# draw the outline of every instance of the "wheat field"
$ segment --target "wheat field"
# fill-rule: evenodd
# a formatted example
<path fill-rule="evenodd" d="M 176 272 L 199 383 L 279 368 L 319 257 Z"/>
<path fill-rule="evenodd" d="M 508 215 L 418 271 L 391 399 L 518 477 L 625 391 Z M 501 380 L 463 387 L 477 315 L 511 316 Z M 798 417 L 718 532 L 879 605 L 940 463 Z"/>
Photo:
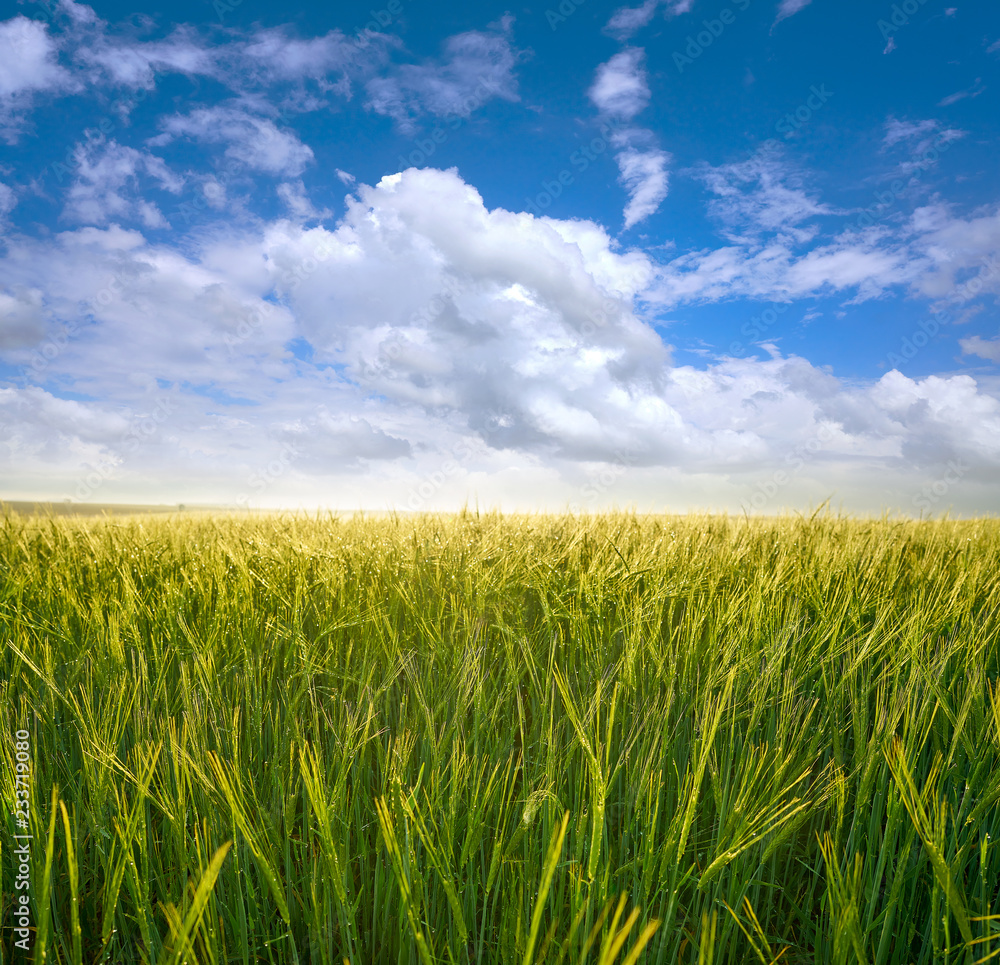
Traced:
<path fill-rule="evenodd" d="M 467 512 L 444 516 L 224 515 L 99 518 L 5 516 L 0 534 L 3 746 L 7 831 L 2 840 L 3 963 L 399 963 L 874 963 L 980 962 L 1000 957 L 1000 690 L 1000 521 L 855 519 L 826 514 L 759 519 L 717 516 L 508 516 Z M 12 945 L 16 768 L 30 756 L 31 953 Z"/>

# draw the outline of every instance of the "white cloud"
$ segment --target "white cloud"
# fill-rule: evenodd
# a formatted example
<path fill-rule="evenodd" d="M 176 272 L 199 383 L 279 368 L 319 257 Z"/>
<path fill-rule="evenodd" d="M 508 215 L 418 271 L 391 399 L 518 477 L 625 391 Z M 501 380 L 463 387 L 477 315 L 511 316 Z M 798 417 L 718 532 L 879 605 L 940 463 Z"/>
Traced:
<path fill-rule="evenodd" d="M 403 131 L 415 130 L 415 119 L 425 113 L 440 116 L 467 117 L 488 101 L 499 98 L 514 102 L 518 100 L 517 81 L 514 70 L 520 55 L 510 44 L 512 18 L 506 16 L 487 31 L 469 31 L 450 37 L 445 41 L 443 57 L 439 60 L 416 64 L 403 64 L 390 69 L 386 76 L 372 78 L 367 84 L 367 107 L 377 113 L 393 118 Z"/>
<path fill-rule="evenodd" d="M 306 78 L 327 84 L 330 73 L 343 74 L 351 65 L 358 63 L 362 50 L 369 60 L 382 60 L 389 40 L 383 35 L 374 35 L 363 48 L 339 31 L 331 31 L 324 36 L 302 39 L 290 36 L 286 28 L 273 28 L 258 31 L 253 38 L 239 48 L 238 67 L 259 73 L 268 80 L 300 80 Z"/>
<path fill-rule="evenodd" d="M 74 181 L 68 191 L 63 216 L 72 220 L 97 225 L 138 217 L 146 227 L 167 227 L 166 222 L 156 205 L 137 196 L 141 174 L 158 184 L 161 189 L 177 195 L 183 188 L 183 179 L 170 170 L 162 159 L 111 140 L 106 143 L 79 144 L 73 154 L 76 164 Z"/>
<path fill-rule="evenodd" d="M 629 200 L 624 211 L 624 228 L 628 229 L 657 211 L 668 192 L 668 174 L 667 167 L 672 157 L 662 150 L 639 151 L 632 147 L 618 153 L 616 157 L 620 172 L 620 180 L 628 192 Z"/>
<path fill-rule="evenodd" d="M 938 106 L 947 107 L 964 99 L 969 97 L 976 98 L 987 89 L 981 84 L 981 78 L 976 78 L 975 83 L 968 88 L 959 91 L 945 97 L 938 103 Z"/>
<path fill-rule="evenodd" d="M 935 309 L 958 309 L 957 323 L 973 316 L 978 298 L 1000 295 L 1000 211 L 983 211 L 971 218 L 957 218 L 949 207 L 940 203 L 916 209 L 907 221 L 891 229 L 885 227 L 862 230 L 849 226 L 827 242 L 802 251 L 801 244 L 815 237 L 805 220 L 816 214 L 835 214 L 798 191 L 772 186 L 745 194 L 728 179 L 729 167 L 695 169 L 720 195 L 715 213 L 740 231 L 728 232 L 735 243 L 722 248 L 685 252 L 659 267 L 646 297 L 666 309 L 685 304 L 749 297 L 785 302 L 810 295 L 853 291 L 852 304 L 879 297 L 893 288 L 915 297 L 935 300 Z"/>
<path fill-rule="evenodd" d="M 904 140 L 908 141 L 918 138 L 922 138 L 929 133 L 935 131 L 939 126 L 939 122 L 932 119 L 927 119 L 915 122 L 902 120 L 890 116 L 885 123 L 886 132 L 883 138 L 883 146 L 890 147 Z"/>
<path fill-rule="evenodd" d="M 322 219 L 330 216 L 331 212 L 327 208 L 316 209 L 306 194 L 303 183 L 300 179 L 293 182 L 284 182 L 277 187 L 277 194 L 285 204 L 293 218 L 302 222 Z"/>
<path fill-rule="evenodd" d="M 651 21 L 660 5 L 661 0 L 647 0 L 638 7 L 622 7 L 616 10 L 604 28 L 607 33 L 622 41 L 626 40 Z"/>
<path fill-rule="evenodd" d="M 0 130 L 9 141 L 15 138 L 20 126 L 20 114 L 30 106 L 32 95 L 38 92 L 60 88 L 72 88 L 74 84 L 70 75 L 58 63 L 56 44 L 49 34 L 46 25 L 20 15 L 0 23 Z"/>
<path fill-rule="evenodd" d="M 703 164 L 689 171 L 717 196 L 708 203 L 709 213 L 724 224 L 729 238 L 739 241 L 763 232 L 779 232 L 798 242 L 810 240 L 818 229 L 814 226 L 803 226 L 804 222 L 838 212 L 806 193 L 801 186 L 802 179 L 781 157 L 779 152 L 759 151 L 746 161 L 717 166 Z"/>
<path fill-rule="evenodd" d="M 668 193 L 668 165 L 672 156 L 657 147 L 655 136 L 648 130 L 636 127 L 620 129 L 611 137 L 612 142 L 617 149 L 616 160 L 620 174 L 619 181 L 626 189 L 629 198 L 623 213 L 625 230 L 630 228 L 656 211 Z M 647 105 L 650 95 L 644 64 L 645 52 L 642 48 L 628 47 L 598 67 L 588 95 L 603 116 L 619 121 L 630 120 Z"/>
<path fill-rule="evenodd" d="M 6 220 L 6 216 L 13 210 L 17 203 L 17 198 L 15 192 L 10 186 L 0 182 L 0 225 L 4 224 Z"/>
<path fill-rule="evenodd" d="M 926 119 L 918 121 L 900 120 L 890 115 L 885 124 L 885 134 L 883 138 L 883 150 L 904 148 L 910 156 L 911 160 L 900 162 L 899 173 L 908 176 L 917 171 L 923 171 L 937 163 L 940 154 L 953 142 L 967 136 L 967 132 L 959 129 L 943 127 L 940 121 L 933 119 Z"/>
<path fill-rule="evenodd" d="M 151 89 L 157 72 L 181 73 L 196 76 L 212 77 L 225 82 L 232 79 L 221 67 L 220 61 L 226 49 L 225 45 L 217 47 L 210 44 L 188 25 L 179 26 L 167 37 L 161 40 L 140 42 L 121 39 L 110 32 L 105 22 L 97 20 L 81 39 L 74 53 L 75 60 L 108 83 L 117 86 Z"/>
<path fill-rule="evenodd" d="M 926 297 L 941 299 L 952 304 L 962 304 L 983 295 L 1000 294 L 1000 212 L 985 212 L 970 218 L 954 217 L 949 208 L 943 205 L 932 205 L 914 210 L 909 227 L 919 234 L 913 244 L 926 258 L 925 267 L 914 284 L 915 290 Z"/>
<path fill-rule="evenodd" d="M 775 24 L 798 13 L 810 4 L 813 0 L 781 0 L 775 20 Z"/>
<path fill-rule="evenodd" d="M 694 0 L 646 0 L 639 7 L 621 7 L 616 10 L 603 30 L 620 41 L 627 40 L 636 32 L 647 25 L 661 6 L 665 7 L 665 16 L 676 16 L 689 12 L 693 5 Z"/>
<path fill-rule="evenodd" d="M 650 97 L 644 64 L 645 52 L 640 48 L 630 47 L 613 56 L 610 60 L 598 67 L 595 80 L 588 93 L 591 100 L 602 114 L 619 119 L 630 119 L 644 109 Z"/>
<path fill-rule="evenodd" d="M 46 369 L 46 385 L 0 391 L 0 441 L 18 469 L 8 489 L 59 498 L 95 472 L 107 497 L 231 501 L 254 480 L 267 483 L 256 497 L 286 504 L 401 505 L 422 486 L 450 505 L 476 494 L 526 508 L 547 492 L 550 509 L 579 496 L 581 483 L 626 455 L 628 464 L 610 499 L 677 499 L 728 506 L 748 498 L 755 478 L 805 463 L 788 498 L 825 498 L 835 483 L 854 506 L 869 506 L 891 481 L 904 496 L 952 457 L 967 461 L 969 493 L 980 493 L 1000 464 L 1000 404 L 966 376 L 912 380 L 893 372 L 871 385 L 843 381 L 799 358 L 729 359 L 699 369 L 671 366 L 669 349 L 635 308 L 644 299 L 701 300 L 770 290 L 789 298 L 821 288 L 909 282 L 920 269 L 912 257 L 845 240 L 796 258 L 780 246 L 690 254 L 659 267 L 644 253 L 621 249 L 600 225 L 487 208 L 478 192 L 452 171 L 411 170 L 356 188 L 337 227 L 305 229 L 293 221 L 219 229 L 182 251 L 149 243 L 135 230 L 85 228 L 38 240 L 12 238 L 0 260 L 0 272 L 11 286 L 3 307 L 26 334 L 3 348 L 5 361 L 26 365 L 41 311 L 61 319 L 89 318 Z M 170 415 L 133 451 L 121 442 L 165 395 Z M 956 228 L 956 220 L 940 216 L 912 243 Z M 988 243 L 989 227 L 969 222 L 964 235 Z M 287 468 L 266 479 L 259 471 L 285 453 Z M 102 402 L 72 402 L 58 397 L 63 388 Z"/>
<path fill-rule="evenodd" d="M 43 337 L 45 329 L 43 306 L 43 293 L 38 289 L 19 288 L 10 293 L 0 290 L 0 350 L 6 350 L 28 346 L 35 344 Z"/>
<path fill-rule="evenodd" d="M 57 63 L 57 49 L 44 24 L 21 15 L 0 23 L 0 99 L 9 99 L 22 92 L 48 89 L 65 82 L 67 74 Z"/>
<path fill-rule="evenodd" d="M 980 336 L 973 336 L 969 338 L 960 339 L 959 343 L 963 353 L 969 355 L 975 355 L 984 359 L 1000 364 L 1000 336 L 984 339 Z"/>
<path fill-rule="evenodd" d="M 176 114 L 161 121 L 165 133 L 151 140 L 150 144 L 163 145 L 178 137 L 188 136 L 205 143 L 223 143 L 227 145 L 225 154 L 251 169 L 275 175 L 296 177 L 314 159 L 313 151 L 300 141 L 294 132 L 280 129 L 268 118 L 252 114 L 238 107 L 217 106 L 210 108 L 197 109 L 186 115 Z"/>

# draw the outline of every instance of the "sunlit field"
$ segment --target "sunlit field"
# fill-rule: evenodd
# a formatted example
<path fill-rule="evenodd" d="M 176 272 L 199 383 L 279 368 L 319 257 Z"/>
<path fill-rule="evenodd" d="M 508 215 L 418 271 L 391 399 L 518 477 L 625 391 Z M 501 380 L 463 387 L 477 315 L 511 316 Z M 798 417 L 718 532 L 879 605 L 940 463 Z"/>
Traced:
<path fill-rule="evenodd" d="M 470 963 L 967 963 L 1000 953 L 1000 691 L 1000 522 L 782 517 L 505 516 L 466 514 L 416 517 L 249 516 L 7 517 L 1 526 L 3 764 L 8 832 L 3 836 L 3 962 L 19 961 L 13 933 L 16 733 L 29 734 L 32 960 L 63 963 Z"/>

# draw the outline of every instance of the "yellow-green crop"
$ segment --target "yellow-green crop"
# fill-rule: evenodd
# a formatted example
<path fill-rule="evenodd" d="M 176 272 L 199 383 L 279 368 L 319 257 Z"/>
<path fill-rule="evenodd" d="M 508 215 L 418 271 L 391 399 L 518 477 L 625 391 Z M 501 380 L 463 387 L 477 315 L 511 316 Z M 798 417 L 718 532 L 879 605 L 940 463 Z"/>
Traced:
<path fill-rule="evenodd" d="M 2 965 L 12 961 L 14 732 L 31 734 L 33 961 L 227 965 L 231 963 L 658 963 L 966 963 L 1000 959 L 1000 611 L 1000 522 L 808 518 L 480 516 L 469 512 L 450 516 L 351 518 L 293 516 L 72 518 L 6 517 L 0 529 L 0 701 L 4 718 L 0 762 L 8 818 L 2 852 Z"/>

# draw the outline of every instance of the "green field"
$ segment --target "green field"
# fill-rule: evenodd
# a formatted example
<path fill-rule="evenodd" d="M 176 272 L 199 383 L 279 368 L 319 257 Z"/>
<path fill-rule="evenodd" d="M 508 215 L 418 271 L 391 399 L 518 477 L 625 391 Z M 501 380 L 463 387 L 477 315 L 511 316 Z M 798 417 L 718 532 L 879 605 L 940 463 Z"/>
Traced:
<path fill-rule="evenodd" d="M 963 963 L 1000 958 L 1000 593 L 1000 522 L 635 516 L 484 516 L 470 513 L 439 517 L 147 516 L 96 518 L 6 516 L 0 532 L 3 746 L 3 963 L 21 960 L 13 938 L 16 732 L 28 730 L 31 822 L 31 960 L 66 963 L 479 963 L 566 962 Z"/>

